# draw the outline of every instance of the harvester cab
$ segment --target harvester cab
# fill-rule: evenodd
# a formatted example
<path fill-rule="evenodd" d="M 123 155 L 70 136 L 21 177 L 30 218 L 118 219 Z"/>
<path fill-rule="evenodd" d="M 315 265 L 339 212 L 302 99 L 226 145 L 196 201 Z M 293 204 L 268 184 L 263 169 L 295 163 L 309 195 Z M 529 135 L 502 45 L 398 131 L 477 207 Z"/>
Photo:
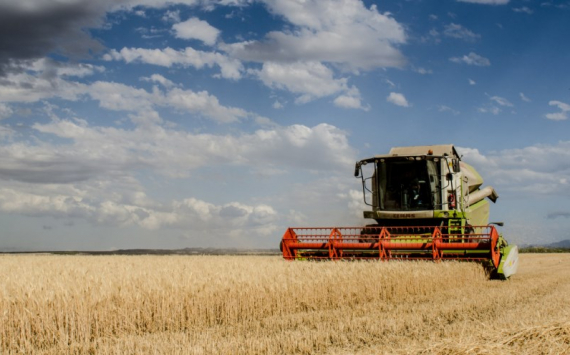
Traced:
<path fill-rule="evenodd" d="M 354 175 L 361 179 L 365 204 L 370 207 L 362 214 L 367 219 L 373 219 L 375 223 L 360 227 L 309 228 L 289 228 L 284 235 L 281 243 L 284 259 L 379 259 L 383 260 L 404 259 L 458 260 L 482 262 L 495 277 L 507 278 L 516 273 L 518 265 L 518 249 L 516 245 L 509 245 L 495 227 L 504 225 L 500 222 L 489 223 L 490 201 L 496 202 L 498 198 L 496 191 L 490 186 L 482 188 L 483 180 L 474 168 L 462 161 L 453 145 L 436 145 L 432 146 L 400 147 L 392 148 L 389 153 L 361 160 L 356 163 Z"/>

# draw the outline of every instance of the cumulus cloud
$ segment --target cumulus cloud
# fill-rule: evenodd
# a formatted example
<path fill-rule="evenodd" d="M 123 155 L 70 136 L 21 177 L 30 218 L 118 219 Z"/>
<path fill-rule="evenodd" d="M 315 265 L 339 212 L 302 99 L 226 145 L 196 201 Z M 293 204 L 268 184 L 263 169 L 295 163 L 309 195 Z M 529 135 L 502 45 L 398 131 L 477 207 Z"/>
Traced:
<path fill-rule="evenodd" d="M 84 63 L 66 63 L 58 62 L 49 58 L 42 58 L 37 60 L 28 62 L 21 68 L 27 70 L 25 71 L 41 72 L 43 78 L 54 78 L 58 77 L 69 78 L 83 78 L 97 73 L 101 73 L 105 71 L 105 67 Z"/>
<path fill-rule="evenodd" d="M 295 101 L 299 105 L 319 98 L 342 93 L 334 100 L 334 104 L 339 107 L 361 109 L 367 110 L 368 108 L 362 105 L 359 90 L 355 87 L 348 87 L 346 78 L 335 78 L 332 70 L 320 62 L 305 62 L 285 63 L 265 62 L 260 70 L 250 70 L 249 73 L 255 75 L 267 86 L 276 89 L 286 90 L 298 95 Z"/>
<path fill-rule="evenodd" d="M 172 80 L 167 79 L 163 76 L 158 74 L 153 74 L 149 77 L 141 77 L 142 81 L 158 83 L 160 84 L 166 88 L 170 88 L 178 86 L 178 85 L 171 81 Z"/>
<path fill-rule="evenodd" d="M 167 10 L 162 17 L 162 21 L 169 22 L 173 22 L 177 23 L 181 22 L 180 15 L 180 10 Z"/>
<path fill-rule="evenodd" d="M 554 145 L 541 144 L 518 149 L 510 149 L 484 154 L 477 149 L 463 148 L 458 148 L 459 152 L 464 155 L 463 160 L 475 166 L 482 176 L 486 178 L 488 182 L 505 191 L 538 195 L 570 195 L 570 141 L 564 141 Z"/>
<path fill-rule="evenodd" d="M 29 62 L 21 68 L 26 71 L 10 72 L 5 74 L 0 87 L 0 101 L 9 102 L 36 102 L 43 99 L 57 97 L 74 101 L 78 99 L 83 93 L 86 86 L 82 83 L 70 81 L 65 79 L 61 72 L 62 66 L 56 70 L 47 64 L 52 62 L 42 60 Z M 72 65 L 70 69 L 66 70 L 69 74 L 77 70 L 82 75 L 86 75 L 89 71 L 82 70 Z M 38 64 L 38 62 L 43 62 L 43 64 Z"/>
<path fill-rule="evenodd" d="M 109 110 L 137 112 L 153 111 L 154 106 L 165 107 L 195 114 L 208 118 L 221 123 L 228 123 L 237 122 L 244 118 L 251 117 L 254 115 L 240 108 L 223 106 L 216 97 L 205 91 L 195 92 L 191 90 L 185 90 L 176 87 L 163 92 L 155 88 L 152 92 L 118 83 L 97 81 L 86 88 L 84 92 L 93 99 L 98 101 L 100 106 Z"/>
<path fill-rule="evenodd" d="M 403 94 L 399 93 L 391 92 L 387 98 L 387 102 L 389 102 L 398 106 L 404 107 L 408 107 L 410 106 L 407 100 Z"/>
<path fill-rule="evenodd" d="M 360 181 L 352 177 L 349 171 L 339 176 L 333 176 L 323 177 L 308 183 L 299 183 L 295 184 L 286 192 L 282 198 L 286 207 L 297 212 L 290 216 L 294 219 L 292 222 L 299 226 L 307 225 L 311 226 L 320 225 L 344 225 L 342 226 L 362 225 L 366 223 L 363 218 L 363 211 L 370 207 L 364 204 Z M 306 216 L 297 211 L 310 211 L 310 220 L 307 220 Z"/>
<path fill-rule="evenodd" d="M 93 224 L 125 227 L 135 225 L 146 229 L 173 228 L 197 231 L 209 230 L 224 233 L 236 229 L 246 229 L 264 235 L 275 231 L 278 214 L 273 207 L 265 204 L 251 205 L 235 202 L 218 205 L 194 198 L 175 200 L 167 204 L 161 204 L 148 198 L 142 191 L 131 190 L 131 197 L 126 190 L 124 196 L 107 194 L 93 185 L 77 185 L 72 189 L 66 186 L 42 186 L 31 191 L 13 186 L 9 188 L 0 188 L 0 212 L 15 213 L 32 217 L 77 218 L 88 221 Z M 107 187 L 117 189 L 117 185 L 104 180 L 98 182 Z"/>
<path fill-rule="evenodd" d="M 240 0 L 215 2 L 191 0 L 121 0 L 117 1 L 111 0 L 90 1 L 86 0 L 52 1 L 31 0 L 25 1 L 7 0 L 0 3 L 0 77 L 9 72 L 21 71 L 21 65 L 30 60 L 35 60 L 46 56 L 51 53 L 56 53 L 72 59 L 87 58 L 104 50 L 104 45 L 89 35 L 88 29 L 106 27 L 106 14 L 121 11 L 130 11 L 137 7 L 136 13 L 141 16 L 145 16 L 144 11 L 140 10 L 140 6 L 151 8 L 162 8 L 168 5 L 179 4 L 194 6 L 210 7 L 214 5 L 241 5 Z M 205 22 L 196 18 L 192 18 L 187 21 L 175 24 L 173 30 L 174 34 L 181 38 L 200 40 L 209 45 L 215 44 L 219 31 Z M 176 11 L 167 11 L 165 17 L 176 22 L 180 21 Z"/>
<path fill-rule="evenodd" d="M 314 99 L 334 94 L 346 89 L 346 79 L 335 79 L 332 70 L 319 62 L 308 62 L 280 63 L 268 62 L 263 64 L 262 70 L 256 71 L 251 71 L 267 86 L 280 89 L 286 89 L 293 93 L 300 94 L 296 101 L 298 103 L 305 103 Z"/>
<path fill-rule="evenodd" d="M 172 28 L 177 38 L 186 39 L 196 39 L 201 41 L 207 45 L 212 46 L 215 44 L 220 33 L 220 31 L 211 25 L 207 22 L 199 19 L 195 17 L 192 17 L 185 21 L 174 24 Z"/>
<path fill-rule="evenodd" d="M 550 107 L 551 106 L 555 106 L 559 108 L 560 112 L 553 113 L 549 113 L 545 115 L 546 118 L 552 120 L 559 121 L 568 119 L 568 114 L 570 111 L 570 105 L 560 101 L 553 100 L 549 102 Z"/>
<path fill-rule="evenodd" d="M 396 45 L 405 43 L 406 39 L 404 28 L 388 14 L 380 14 L 374 4 L 368 9 L 358 0 L 340 0 L 326 1 L 312 0 L 300 2 L 285 0 L 267 0 L 265 3 L 270 12 L 285 19 L 295 27 L 287 31 L 272 31 L 261 41 L 247 41 L 225 45 L 221 47 L 234 57 L 248 61 L 289 63 L 299 61 L 309 62 L 317 61 L 340 64 L 353 69 L 369 69 L 381 67 L 402 67 L 406 62 Z"/>
<path fill-rule="evenodd" d="M 13 111 L 9 106 L 2 103 L 0 103 L 0 120 L 10 117 L 13 113 Z"/>
<path fill-rule="evenodd" d="M 229 79 L 240 79 L 243 66 L 239 60 L 230 58 L 223 54 L 216 52 L 207 52 L 196 50 L 190 47 L 184 49 L 179 51 L 168 47 L 163 49 L 125 48 L 119 51 L 115 50 L 111 50 L 103 56 L 103 59 L 108 61 L 115 60 L 121 60 L 127 63 L 137 62 L 156 65 L 170 68 L 177 65 L 184 67 L 193 67 L 197 69 L 201 69 L 205 67 L 211 68 L 217 65 L 220 69 L 220 76 Z"/>
<path fill-rule="evenodd" d="M 455 63 L 462 63 L 470 65 L 479 66 L 489 66 L 491 65 L 490 60 L 486 58 L 479 55 L 473 52 L 471 52 L 467 55 L 462 56 L 464 57 L 453 57 L 449 60 Z"/>
<path fill-rule="evenodd" d="M 350 167 L 355 159 L 355 150 L 348 144 L 347 133 L 331 125 L 323 124 L 312 127 L 297 125 L 258 130 L 254 133 L 230 135 L 196 134 L 162 127 L 160 120 L 146 120 L 144 126 L 139 126 L 131 130 L 106 127 L 94 127 L 82 120 L 56 119 L 49 123 L 32 125 L 36 132 L 67 139 L 72 143 L 61 145 L 40 141 L 33 144 L 17 142 L 0 146 L 0 179 L 8 181 L 18 181 L 30 183 L 72 183 L 110 176 L 121 177 L 128 176 L 137 171 L 153 171 L 164 176 L 185 177 L 193 170 L 210 165 L 245 166 L 253 169 L 266 168 L 291 168 L 328 171 Z"/>
<path fill-rule="evenodd" d="M 288 24 L 287 30 L 269 32 L 263 39 L 233 43 L 219 43 L 217 49 L 227 52 L 227 56 L 217 52 L 204 52 L 189 48 L 179 51 L 170 48 L 158 49 L 124 48 L 120 50 L 111 50 L 103 58 L 107 60 L 123 60 L 128 63 L 141 62 L 169 67 L 174 65 L 189 66 L 196 68 L 219 66 L 221 78 L 240 79 L 244 69 L 241 61 L 262 62 L 261 69 L 250 69 L 249 73 L 254 75 L 269 87 L 289 91 L 297 95 L 295 103 L 305 103 L 321 97 L 337 95 L 333 103 L 338 106 L 348 108 L 369 109 L 367 105 L 362 104 L 360 96 L 348 93 L 351 89 L 346 84 L 347 79 L 336 74 L 339 69 L 347 69 L 353 72 L 381 67 L 402 67 L 406 61 L 397 46 L 406 42 L 406 36 L 403 27 L 388 14 L 379 13 L 375 5 L 367 8 L 358 0 L 346 0 L 293 2 L 281 0 L 268 0 L 263 2 L 270 12 L 283 18 Z M 172 29 L 177 37 L 202 40 L 205 44 L 216 45 L 220 32 L 205 21 L 193 17 L 186 21 L 175 24 Z"/>
<path fill-rule="evenodd" d="M 361 100 L 359 93 L 354 95 L 349 93 L 349 94 L 342 95 L 337 97 L 334 101 L 335 106 L 345 108 L 357 109 L 361 109 L 365 111 L 367 111 L 371 108 L 368 106 L 363 106 Z"/>
<path fill-rule="evenodd" d="M 205 91 L 195 92 L 190 90 L 186 90 L 175 88 L 165 93 L 165 96 L 159 96 L 157 103 L 164 106 L 177 108 L 189 112 L 198 113 L 222 123 L 228 123 L 235 122 L 252 115 L 243 109 L 235 107 L 227 107 L 220 104 L 218 98 Z"/>
<path fill-rule="evenodd" d="M 331 125 L 323 124 L 312 127 L 297 125 L 258 130 L 252 133 L 239 133 L 220 135 L 189 132 L 164 125 L 158 116 L 142 125 L 134 120 L 135 127 L 128 129 L 94 126 L 81 119 L 61 119 L 53 115 L 50 123 L 36 123 L 31 128 L 40 137 L 33 142 L 21 141 L 2 144 L 0 148 L 0 211 L 30 216 L 83 219 L 95 224 L 119 226 L 137 226 L 148 229 L 169 228 L 181 228 L 192 231 L 198 230 L 224 234 L 230 231 L 247 231 L 256 235 L 266 235 L 276 231 L 277 210 L 269 204 L 234 202 L 214 204 L 193 197 L 181 198 L 167 202 L 158 202 L 147 196 L 144 188 L 135 177 L 142 172 L 176 178 L 188 177 L 191 172 L 201 168 L 224 166 L 225 172 L 234 168 L 244 167 L 254 172 L 271 169 L 282 174 L 304 171 L 324 172 L 349 171 L 355 159 L 355 150 L 348 144 L 347 133 Z"/>
<path fill-rule="evenodd" d="M 27 73 L 9 73 L 0 87 L 0 101 L 11 102 L 36 102 L 43 99 L 58 98 L 75 101 L 85 97 L 89 97 L 99 102 L 100 106 L 109 110 L 133 112 L 153 111 L 155 107 L 164 107 L 194 114 L 223 123 L 237 122 L 245 118 L 251 118 L 256 116 L 240 108 L 223 106 L 217 98 L 206 91 L 197 92 L 174 87 L 162 78 L 158 76 L 151 76 L 150 80 L 161 82 L 167 90 L 163 91 L 156 87 L 149 91 L 119 83 L 99 81 L 89 84 L 85 84 L 64 79 L 66 75 L 87 75 L 83 67 L 76 66 L 59 68 L 60 72 L 54 72 L 39 65 L 30 65 Z"/>

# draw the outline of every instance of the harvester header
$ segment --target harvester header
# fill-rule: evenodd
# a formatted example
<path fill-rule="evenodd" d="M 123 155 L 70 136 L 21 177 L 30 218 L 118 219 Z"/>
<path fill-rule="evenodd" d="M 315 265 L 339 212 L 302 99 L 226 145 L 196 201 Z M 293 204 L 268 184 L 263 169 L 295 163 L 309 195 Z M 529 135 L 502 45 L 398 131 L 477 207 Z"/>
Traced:
<path fill-rule="evenodd" d="M 497 229 L 503 222 L 489 222 L 490 201 L 496 202 L 499 196 L 491 186 L 482 187 L 483 179 L 475 169 L 463 161 L 453 145 L 433 145 L 429 146 L 399 147 L 392 148 L 388 154 L 376 156 L 358 161 L 355 166 L 354 176 L 361 180 L 365 203 L 369 208 L 363 212 L 363 218 L 374 220 L 374 224 L 356 227 L 288 228 L 281 241 L 283 257 L 290 260 L 301 259 L 372 259 L 389 260 L 398 259 L 459 260 L 481 262 L 496 276 L 506 278 L 515 273 L 518 266 L 518 246 L 508 244 Z"/>

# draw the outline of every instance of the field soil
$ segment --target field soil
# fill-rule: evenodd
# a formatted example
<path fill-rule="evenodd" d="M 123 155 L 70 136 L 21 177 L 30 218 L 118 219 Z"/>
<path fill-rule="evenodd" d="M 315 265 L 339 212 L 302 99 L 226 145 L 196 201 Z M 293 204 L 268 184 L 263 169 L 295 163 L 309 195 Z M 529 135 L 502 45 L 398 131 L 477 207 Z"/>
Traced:
<path fill-rule="evenodd" d="M 561 354 L 570 352 L 570 254 L 522 254 L 518 273 L 507 281 L 488 280 L 481 265 L 470 263 L 442 262 L 288 262 L 276 256 L 115 256 L 0 255 L 0 354 L 334 354 Z"/>

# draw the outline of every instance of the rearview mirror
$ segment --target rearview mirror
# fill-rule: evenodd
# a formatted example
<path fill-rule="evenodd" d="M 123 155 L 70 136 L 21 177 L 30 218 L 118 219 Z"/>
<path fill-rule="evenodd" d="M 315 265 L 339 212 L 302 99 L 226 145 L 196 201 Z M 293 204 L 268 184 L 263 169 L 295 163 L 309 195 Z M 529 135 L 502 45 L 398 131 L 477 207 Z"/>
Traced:
<path fill-rule="evenodd" d="M 453 159 L 453 171 L 456 173 L 460 172 L 460 167 L 459 160 L 457 159 Z"/>

